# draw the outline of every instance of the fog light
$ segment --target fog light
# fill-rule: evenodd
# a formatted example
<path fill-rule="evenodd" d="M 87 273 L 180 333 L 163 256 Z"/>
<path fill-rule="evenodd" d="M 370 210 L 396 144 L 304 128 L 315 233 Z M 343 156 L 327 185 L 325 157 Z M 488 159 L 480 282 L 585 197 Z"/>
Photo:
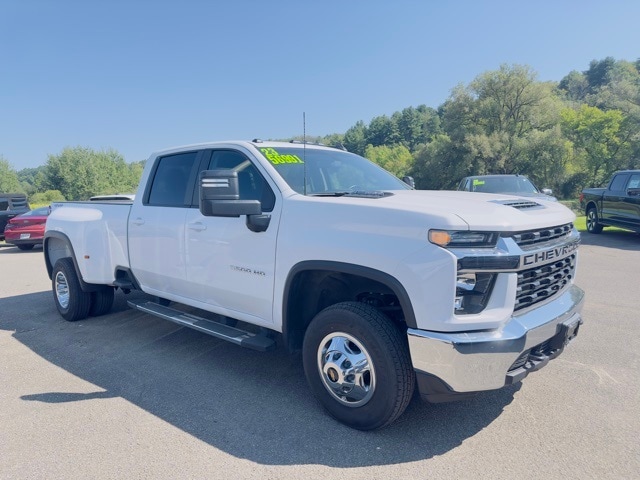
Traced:
<path fill-rule="evenodd" d="M 486 306 L 494 284 L 496 275 L 484 273 L 466 273 L 457 275 L 456 282 L 456 293 L 454 301 L 454 308 L 455 314 L 473 314 L 481 312 Z"/>
<path fill-rule="evenodd" d="M 456 288 L 466 291 L 471 291 L 475 289 L 476 283 L 476 273 L 466 273 L 464 274 L 458 274 L 456 281 Z"/>
<path fill-rule="evenodd" d="M 457 314 L 459 310 L 462 310 L 463 298 L 462 296 L 456 296 L 455 299 L 454 303 L 454 307 L 456 311 Z"/>

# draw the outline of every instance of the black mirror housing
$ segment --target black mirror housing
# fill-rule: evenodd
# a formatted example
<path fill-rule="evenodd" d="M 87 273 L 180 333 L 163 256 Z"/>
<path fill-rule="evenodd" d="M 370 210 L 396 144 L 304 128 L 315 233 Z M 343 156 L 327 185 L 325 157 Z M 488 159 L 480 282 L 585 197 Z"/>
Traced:
<path fill-rule="evenodd" d="M 199 205 L 200 212 L 205 216 L 236 217 L 243 215 L 259 215 L 263 212 L 259 200 L 240 200 L 238 179 L 238 175 L 236 171 L 225 169 L 218 170 L 206 170 L 201 172 L 199 183 L 200 198 Z"/>

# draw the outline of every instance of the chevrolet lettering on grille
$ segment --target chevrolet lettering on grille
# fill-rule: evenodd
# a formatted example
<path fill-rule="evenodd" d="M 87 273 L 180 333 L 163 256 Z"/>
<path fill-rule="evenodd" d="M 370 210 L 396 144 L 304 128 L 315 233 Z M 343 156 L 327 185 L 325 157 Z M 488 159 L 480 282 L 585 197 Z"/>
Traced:
<path fill-rule="evenodd" d="M 576 241 L 569 244 L 559 246 L 546 250 L 530 254 L 524 255 L 521 258 L 520 268 L 528 268 L 547 263 L 556 260 L 564 258 L 570 255 L 577 250 L 580 242 Z"/>

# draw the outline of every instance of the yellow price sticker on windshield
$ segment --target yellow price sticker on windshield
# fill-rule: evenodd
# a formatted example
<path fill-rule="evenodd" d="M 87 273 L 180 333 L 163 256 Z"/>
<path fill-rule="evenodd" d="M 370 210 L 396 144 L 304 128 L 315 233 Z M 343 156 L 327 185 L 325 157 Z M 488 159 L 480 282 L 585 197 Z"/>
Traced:
<path fill-rule="evenodd" d="M 473 182 L 473 186 L 482 185 L 486 184 L 484 180 L 474 179 Z"/>
<path fill-rule="evenodd" d="M 278 152 L 272 148 L 260 148 L 261 153 L 274 165 L 285 164 L 294 164 L 298 163 L 300 164 L 305 163 L 297 155 L 289 154 L 282 154 Z"/>

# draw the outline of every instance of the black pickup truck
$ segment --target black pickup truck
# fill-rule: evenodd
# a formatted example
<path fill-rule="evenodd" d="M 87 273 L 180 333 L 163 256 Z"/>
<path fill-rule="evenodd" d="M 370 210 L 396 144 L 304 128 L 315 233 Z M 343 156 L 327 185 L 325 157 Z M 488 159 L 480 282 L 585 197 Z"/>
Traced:
<path fill-rule="evenodd" d="M 28 212 L 30 208 L 25 194 L 17 193 L 0 193 L 0 240 L 4 240 L 4 230 L 6 225 L 10 219 L 20 214 Z"/>
<path fill-rule="evenodd" d="M 614 226 L 634 231 L 640 233 L 640 170 L 626 170 L 615 173 L 606 188 L 585 188 L 580 196 L 580 202 L 584 207 L 588 233 L 600 233 L 605 226 Z"/>

